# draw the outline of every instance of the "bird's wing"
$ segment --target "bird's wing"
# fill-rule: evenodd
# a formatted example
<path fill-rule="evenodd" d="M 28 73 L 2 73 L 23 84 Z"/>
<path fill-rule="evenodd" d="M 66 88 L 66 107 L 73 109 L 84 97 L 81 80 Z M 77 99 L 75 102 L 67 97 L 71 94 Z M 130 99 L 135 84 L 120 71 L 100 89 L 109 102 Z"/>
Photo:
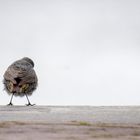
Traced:
<path fill-rule="evenodd" d="M 29 83 L 37 83 L 38 80 L 36 74 L 34 70 L 33 69 L 29 71 L 26 75 L 27 76 L 22 77 L 20 82 L 19 85 L 23 85 Z"/>
<path fill-rule="evenodd" d="M 19 61 L 15 61 L 12 65 L 9 66 L 4 75 L 4 79 L 7 80 L 11 81 L 14 85 L 15 84 L 17 83 L 15 79 L 18 78 L 21 80 L 19 84 L 20 85 L 22 85 L 28 83 L 37 83 L 37 77 L 35 71 L 33 69 L 32 65 L 27 62 L 23 60 L 17 60 Z"/>
<path fill-rule="evenodd" d="M 15 84 L 16 84 L 16 81 L 13 79 L 18 78 L 22 78 L 27 76 L 31 74 L 28 73 L 32 70 L 32 66 L 28 63 L 22 60 L 17 60 L 19 61 L 16 61 L 12 64 L 9 66 L 4 75 L 4 79 L 7 80 L 11 81 L 12 82 Z"/>
<path fill-rule="evenodd" d="M 4 76 L 3 76 L 5 80 L 10 81 L 14 84 L 16 84 L 16 82 L 14 78 L 16 76 L 15 73 L 11 72 L 9 67 L 4 74 Z"/>

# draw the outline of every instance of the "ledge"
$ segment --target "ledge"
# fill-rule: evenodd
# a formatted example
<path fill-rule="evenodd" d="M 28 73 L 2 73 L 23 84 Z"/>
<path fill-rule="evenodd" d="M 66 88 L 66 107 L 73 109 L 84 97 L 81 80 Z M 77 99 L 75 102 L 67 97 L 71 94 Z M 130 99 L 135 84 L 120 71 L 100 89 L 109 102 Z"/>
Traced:
<path fill-rule="evenodd" d="M 30 107 L 24 106 L 0 106 L 0 138 L 3 140 L 25 140 L 30 139 L 39 140 L 37 139 L 46 140 L 46 139 L 53 140 L 91 140 L 96 138 L 104 140 L 109 140 L 107 139 L 113 140 L 117 137 L 117 140 L 125 140 L 129 137 L 133 139 L 140 138 L 140 106 L 108 107 L 103 107 L 81 106 L 28 106 Z"/>

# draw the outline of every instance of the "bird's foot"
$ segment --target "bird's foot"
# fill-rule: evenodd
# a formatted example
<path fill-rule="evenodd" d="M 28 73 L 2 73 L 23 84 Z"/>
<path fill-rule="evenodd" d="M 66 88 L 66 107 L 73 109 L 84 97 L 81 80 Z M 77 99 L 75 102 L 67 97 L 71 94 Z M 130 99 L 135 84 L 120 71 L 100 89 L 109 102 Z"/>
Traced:
<path fill-rule="evenodd" d="M 25 105 L 27 106 L 34 106 L 35 104 L 28 103 L 28 104 Z"/>
<path fill-rule="evenodd" d="M 6 105 L 8 106 L 12 106 L 14 105 L 10 102 L 10 103 Z"/>

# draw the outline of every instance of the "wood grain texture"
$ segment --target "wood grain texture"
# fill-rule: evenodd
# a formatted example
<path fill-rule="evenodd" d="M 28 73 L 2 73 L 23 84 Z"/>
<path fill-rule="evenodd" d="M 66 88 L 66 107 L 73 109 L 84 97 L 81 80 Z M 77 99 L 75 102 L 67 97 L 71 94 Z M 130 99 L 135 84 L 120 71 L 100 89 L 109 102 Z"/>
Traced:
<path fill-rule="evenodd" d="M 49 140 L 140 140 L 140 107 L 101 107 L 75 106 L 34 106 L 30 107 L 22 106 L 0 106 L 0 139 L 3 140 L 37 140 L 39 139 L 44 140 L 48 139 Z"/>

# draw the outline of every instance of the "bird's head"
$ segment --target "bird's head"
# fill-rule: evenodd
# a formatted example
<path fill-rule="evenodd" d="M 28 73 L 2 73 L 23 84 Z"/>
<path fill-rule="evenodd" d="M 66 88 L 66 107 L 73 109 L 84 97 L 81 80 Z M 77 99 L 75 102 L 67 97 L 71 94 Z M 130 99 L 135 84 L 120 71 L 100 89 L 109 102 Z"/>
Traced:
<path fill-rule="evenodd" d="M 33 60 L 29 59 L 31 58 L 25 57 L 21 59 L 25 61 L 26 61 L 32 65 L 32 67 L 34 67 L 34 63 Z"/>

